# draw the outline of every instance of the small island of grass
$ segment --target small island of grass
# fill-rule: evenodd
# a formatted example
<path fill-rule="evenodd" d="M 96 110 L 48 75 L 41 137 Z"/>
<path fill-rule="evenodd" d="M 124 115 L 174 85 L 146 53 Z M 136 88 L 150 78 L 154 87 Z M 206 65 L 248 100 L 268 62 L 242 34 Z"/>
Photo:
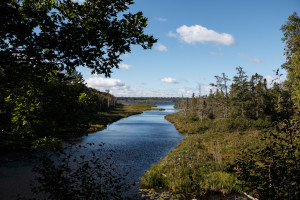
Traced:
<path fill-rule="evenodd" d="M 153 105 L 154 104 L 150 104 L 130 103 L 123 103 L 119 104 L 115 107 L 107 111 L 100 112 L 96 114 L 94 118 L 92 119 L 90 127 L 87 131 L 87 133 L 91 133 L 103 130 L 107 127 L 107 125 L 124 118 L 128 117 L 132 115 L 140 114 L 145 111 L 147 110 L 151 110 Z"/>

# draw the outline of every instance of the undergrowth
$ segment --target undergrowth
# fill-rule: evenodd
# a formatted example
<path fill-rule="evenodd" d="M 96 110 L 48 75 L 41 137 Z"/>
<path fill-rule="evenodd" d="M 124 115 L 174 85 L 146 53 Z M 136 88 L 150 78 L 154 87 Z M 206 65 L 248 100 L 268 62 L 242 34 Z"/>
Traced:
<path fill-rule="evenodd" d="M 218 193 L 224 195 L 228 195 L 234 193 L 240 193 L 242 189 L 241 185 L 234 172 L 235 161 L 240 151 L 246 146 L 259 146 L 261 142 L 258 138 L 260 133 L 254 123 L 250 122 L 229 121 L 228 119 L 222 119 L 206 121 L 201 122 L 185 116 L 183 112 L 171 114 L 165 117 L 175 125 L 179 132 L 188 134 L 188 136 L 172 151 L 157 165 L 153 165 L 151 169 L 145 173 L 141 180 L 144 187 L 161 187 L 166 188 L 176 194 L 185 194 L 200 197 L 214 193 Z M 242 127 L 234 123 L 246 123 L 247 129 Z"/>

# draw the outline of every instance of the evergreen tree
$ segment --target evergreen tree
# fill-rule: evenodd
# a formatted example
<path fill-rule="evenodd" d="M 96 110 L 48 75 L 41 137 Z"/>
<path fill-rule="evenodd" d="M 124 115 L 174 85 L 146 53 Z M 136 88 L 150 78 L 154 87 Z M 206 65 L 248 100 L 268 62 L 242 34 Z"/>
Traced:
<path fill-rule="evenodd" d="M 290 16 L 289 17 L 287 23 L 282 26 L 281 29 L 283 32 L 284 37 L 282 39 L 286 44 L 285 49 L 286 63 L 283 64 L 282 67 L 287 70 L 287 79 L 285 83 L 285 85 L 291 93 L 292 95 L 292 101 L 293 99 L 295 105 L 298 110 L 300 109 L 300 17 L 296 15 L 298 14 L 295 12 Z"/>
<path fill-rule="evenodd" d="M 231 90 L 230 93 L 234 110 L 238 111 L 237 112 L 236 115 L 239 116 L 245 117 L 246 115 L 246 108 L 249 98 L 248 82 L 247 79 L 248 77 L 242 67 L 240 67 L 240 66 L 236 68 L 237 72 L 237 75 L 233 77 L 233 82 L 231 86 Z"/>

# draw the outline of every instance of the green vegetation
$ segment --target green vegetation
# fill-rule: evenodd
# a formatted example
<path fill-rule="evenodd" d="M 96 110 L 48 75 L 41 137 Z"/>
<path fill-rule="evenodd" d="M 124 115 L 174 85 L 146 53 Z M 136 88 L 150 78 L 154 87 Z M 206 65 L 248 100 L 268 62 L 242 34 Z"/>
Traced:
<path fill-rule="evenodd" d="M 107 0 L 107 1 L 98 0 L 79 3 L 68 0 L 39 0 L 35 1 L 21 0 L 3 0 L 0 4 L 0 10 L 4 10 L 0 15 L 0 135 L 1 143 L 8 143 L 12 141 L 19 147 L 25 142 L 30 142 L 46 136 L 59 137 L 72 137 L 80 135 L 90 127 L 90 120 L 95 119 L 94 115 L 98 115 L 98 120 L 106 118 L 99 118 L 99 113 L 108 110 L 116 105 L 117 99 L 106 92 L 100 92 L 86 86 L 82 77 L 76 70 L 80 66 L 91 68 L 92 73 L 103 74 L 108 78 L 112 72 L 112 68 L 117 68 L 121 61 L 120 56 L 131 51 L 131 45 L 139 45 L 145 49 L 150 49 L 157 40 L 153 36 L 144 34 L 144 30 L 147 26 L 147 18 L 140 12 L 134 14 L 125 12 L 133 2 L 132 0 L 122 1 Z M 110 121 L 98 123 L 99 125 L 93 125 L 92 128 L 99 128 Z"/>
<path fill-rule="evenodd" d="M 288 79 L 285 83 L 286 89 L 287 87 L 290 93 L 291 91 L 291 95 L 294 102 L 298 109 L 299 111 L 300 107 L 300 53 L 300 39 L 299 35 L 300 17 L 296 15 L 298 14 L 295 11 L 288 19 L 289 21 L 280 28 L 283 32 L 284 36 L 282 39 L 286 44 L 285 49 L 286 63 L 283 64 L 282 67 L 287 70 L 288 75 L 287 76 Z"/>
<path fill-rule="evenodd" d="M 166 109 L 162 108 L 152 108 L 151 110 L 164 111 Z"/>
<path fill-rule="evenodd" d="M 178 113 L 171 114 L 166 117 L 169 121 L 175 124 L 176 128 L 181 132 L 190 134 L 186 138 L 157 165 L 153 165 L 150 171 L 141 179 L 143 184 L 148 187 L 162 187 L 169 188 L 172 192 L 197 197 L 202 197 L 213 192 L 219 192 L 225 195 L 232 193 L 237 193 L 241 192 L 242 188 L 239 181 L 233 172 L 235 161 L 238 157 L 240 150 L 249 145 L 259 146 L 260 142 L 258 138 L 259 131 L 237 130 L 230 132 L 231 128 L 227 121 L 220 121 L 212 123 L 213 121 L 200 122 L 199 120 L 191 119 L 187 119 L 182 111 Z"/>
<path fill-rule="evenodd" d="M 273 86 L 269 88 L 265 79 L 257 73 L 248 78 L 242 67 L 237 67 L 237 74 L 233 78 L 232 84 L 228 85 L 229 78 L 223 72 L 221 76 L 215 76 L 217 82 L 210 85 L 216 88 L 208 95 L 196 97 L 194 93 L 192 98 L 182 99 L 176 106 L 183 110 L 178 113 L 167 115 L 166 119 L 173 123 L 180 132 L 189 135 L 158 164 L 153 166 L 144 176 L 141 180 L 144 187 L 157 188 L 161 187 L 167 189 L 174 194 L 183 197 L 198 197 L 202 198 L 213 193 L 218 193 L 223 195 L 236 194 L 245 192 L 259 199 L 299 199 L 300 162 L 300 127 L 299 100 L 298 96 L 300 80 L 298 75 L 300 62 L 298 58 L 299 50 L 299 17 L 294 13 L 289 19 L 288 23 L 282 27 L 285 36 L 283 40 L 287 42 L 286 56 L 288 61 L 282 67 L 288 69 L 288 79 L 284 83 L 280 82 L 280 74 L 278 69 L 276 72 L 277 76 L 273 83 Z"/>

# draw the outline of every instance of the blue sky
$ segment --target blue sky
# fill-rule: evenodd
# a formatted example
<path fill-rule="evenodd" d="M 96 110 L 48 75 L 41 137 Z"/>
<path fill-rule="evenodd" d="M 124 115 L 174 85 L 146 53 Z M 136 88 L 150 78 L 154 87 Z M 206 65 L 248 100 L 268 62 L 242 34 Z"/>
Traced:
<path fill-rule="evenodd" d="M 130 12 L 142 11 L 148 19 L 148 26 L 145 32 L 158 38 L 158 43 L 150 50 L 144 50 L 139 46 L 132 46 L 132 52 L 123 56 L 123 61 L 120 65 L 120 69 L 114 69 L 110 79 L 100 75 L 91 75 L 89 70 L 84 68 L 80 69 L 88 86 L 93 87 L 102 91 L 108 89 L 116 96 L 126 96 L 189 97 L 194 93 L 199 94 L 199 85 L 203 94 L 207 94 L 210 88 L 209 84 L 215 82 L 214 76 L 225 72 L 231 79 L 236 73 L 236 67 L 242 66 L 249 76 L 257 72 L 269 80 L 276 76 L 273 71 L 280 67 L 285 61 L 283 54 L 285 44 L 281 41 L 282 35 L 280 28 L 282 24 L 286 23 L 288 17 L 295 11 L 300 15 L 300 0 L 201 0 L 136 0 L 134 5 L 130 5 Z"/>

